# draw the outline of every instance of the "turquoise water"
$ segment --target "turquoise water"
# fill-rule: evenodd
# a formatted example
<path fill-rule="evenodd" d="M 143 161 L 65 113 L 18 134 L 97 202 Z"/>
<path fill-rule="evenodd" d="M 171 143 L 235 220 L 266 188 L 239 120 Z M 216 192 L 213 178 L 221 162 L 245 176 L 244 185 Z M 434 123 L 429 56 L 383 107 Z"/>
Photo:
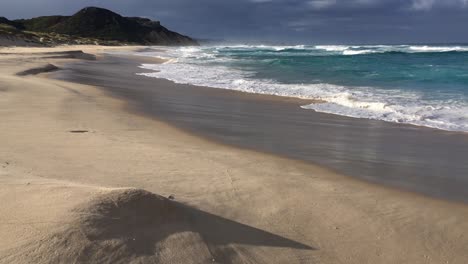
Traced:
<path fill-rule="evenodd" d="M 143 65 L 144 68 L 159 71 L 144 75 L 172 80 L 176 82 L 257 93 L 305 98 L 322 99 L 327 103 L 302 106 L 307 109 L 359 118 L 367 118 L 432 127 L 441 129 L 459 131 L 468 131 L 468 46 L 416 46 L 404 45 L 388 46 L 384 45 L 370 46 L 239 46 L 212 46 L 181 48 L 170 48 L 163 52 L 150 52 L 146 55 L 170 58 L 168 63 L 157 65 Z"/>
<path fill-rule="evenodd" d="M 285 83 L 328 83 L 340 85 L 359 86 L 369 86 L 381 88 L 401 89 L 428 90 L 427 95 L 433 97 L 446 96 L 451 92 L 464 92 L 468 95 L 468 52 L 441 52 L 413 53 L 393 52 L 357 55 L 353 56 L 338 54 L 332 55 L 328 52 L 317 52 L 313 50 L 307 52 L 303 50 L 288 49 L 279 51 L 262 50 L 250 51 L 226 49 L 219 49 L 219 56 L 237 59 L 232 63 L 232 66 L 253 71 L 257 73 L 252 77 L 273 79 Z"/>

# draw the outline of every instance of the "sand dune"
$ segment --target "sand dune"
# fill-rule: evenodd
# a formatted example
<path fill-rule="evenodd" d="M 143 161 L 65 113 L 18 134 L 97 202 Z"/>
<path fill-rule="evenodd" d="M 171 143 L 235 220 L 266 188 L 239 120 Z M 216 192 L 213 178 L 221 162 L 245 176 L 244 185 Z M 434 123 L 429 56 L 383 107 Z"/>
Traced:
<path fill-rule="evenodd" d="M 52 64 L 48 64 L 34 68 L 29 69 L 21 72 L 18 72 L 16 75 L 20 76 L 35 75 L 59 70 L 60 69 L 56 66 Z"/>
<path fill-rule="evenodd" d="M 200 234 L 190 225 L 188 212 L 184 208 L 165 198 L 138 189 L 129 189 L 125 190 L 110 190 L 96 195 L 93 199 L 75 207 L 65 216 L 61 218 L 62 225 L 57 232 L 32 239 L 25 244 L 11 250 L 0 261 L 2 263 L 146 263 L 198 263 L 211 261 L 211 256 Z"/>

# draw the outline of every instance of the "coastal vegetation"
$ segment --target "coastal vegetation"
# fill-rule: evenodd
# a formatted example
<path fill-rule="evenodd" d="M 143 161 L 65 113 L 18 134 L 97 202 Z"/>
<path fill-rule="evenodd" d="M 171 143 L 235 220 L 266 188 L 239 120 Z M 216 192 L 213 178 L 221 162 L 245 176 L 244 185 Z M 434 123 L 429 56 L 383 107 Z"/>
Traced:
<path fill-rule="evenodd" d="M 197 45 L 197 42 L 191 38 L 172 31 L 161 25 L 159 21 L 153 21 L 147 18 L 131 17 L 125 17 L 106 9 L 95 7 L 88 7 L 83 9 L 71 16 L 45 16 L 28 19 L 20 19 L 12 21 L 0 16 L 0 39 L 7 40 L 11 42 L 24 43 L 32 45 L 41 45 L 50 46 L 62 44 L 85 44 L 108 45 L 129 45 L 133 44 L 144 45 Z"/>

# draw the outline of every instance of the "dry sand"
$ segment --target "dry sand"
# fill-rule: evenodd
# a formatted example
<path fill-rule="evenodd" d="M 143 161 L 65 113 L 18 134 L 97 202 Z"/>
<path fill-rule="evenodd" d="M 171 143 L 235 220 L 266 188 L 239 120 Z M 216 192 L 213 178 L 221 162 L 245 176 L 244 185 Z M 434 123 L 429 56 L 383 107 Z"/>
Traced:
<path fill-rule="evenodd" d="M 78 49 L 98 56 L 106 47 L 63 47 L 51 49 L 12 48 L 0 50 L 0 263 L 264 263 L 468 263 L 468 209 L 466 205 L 436 200 L 357 181 L 309 164 L 215 144 L 188 134 L 160 122 L 128 112 L 125 102 L 109 96 L 97 88 L 48 79 L 46 74 L 19 76 L 15 73 L 33 69 L 42 69 L 49 64 L 57 66 L 77 58 L 62 55 L 64 51 Z M 61 59 L 43 52 L 61 52 Z"/>

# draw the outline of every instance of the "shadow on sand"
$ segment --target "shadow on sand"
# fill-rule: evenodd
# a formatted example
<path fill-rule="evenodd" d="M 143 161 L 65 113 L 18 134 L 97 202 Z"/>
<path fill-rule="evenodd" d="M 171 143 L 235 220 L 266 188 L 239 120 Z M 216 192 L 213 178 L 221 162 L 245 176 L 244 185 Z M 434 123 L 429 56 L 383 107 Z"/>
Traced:
<path fill-rule="evenodd" d="M 255 259 L 261 255 L 269 256 L 271 252 L 265 248 L 292 248 L 302 250 L 314 250 L 314 248 L 296 241 L 247 225 L 214 215 L 143 190 L 134 189 L 112 191 L 98 197 L 72 210 L 72 217 L 70 224 L 64 225 L 63 230 L 40 240 L 23 246 L 5 259 L 0 259 L 0 263 L 8 262 L 55 263 L 104 263 L 155 262 L 188 263 L 203 263 L 207 262 L 236 263 L 244 258 Z"/>

